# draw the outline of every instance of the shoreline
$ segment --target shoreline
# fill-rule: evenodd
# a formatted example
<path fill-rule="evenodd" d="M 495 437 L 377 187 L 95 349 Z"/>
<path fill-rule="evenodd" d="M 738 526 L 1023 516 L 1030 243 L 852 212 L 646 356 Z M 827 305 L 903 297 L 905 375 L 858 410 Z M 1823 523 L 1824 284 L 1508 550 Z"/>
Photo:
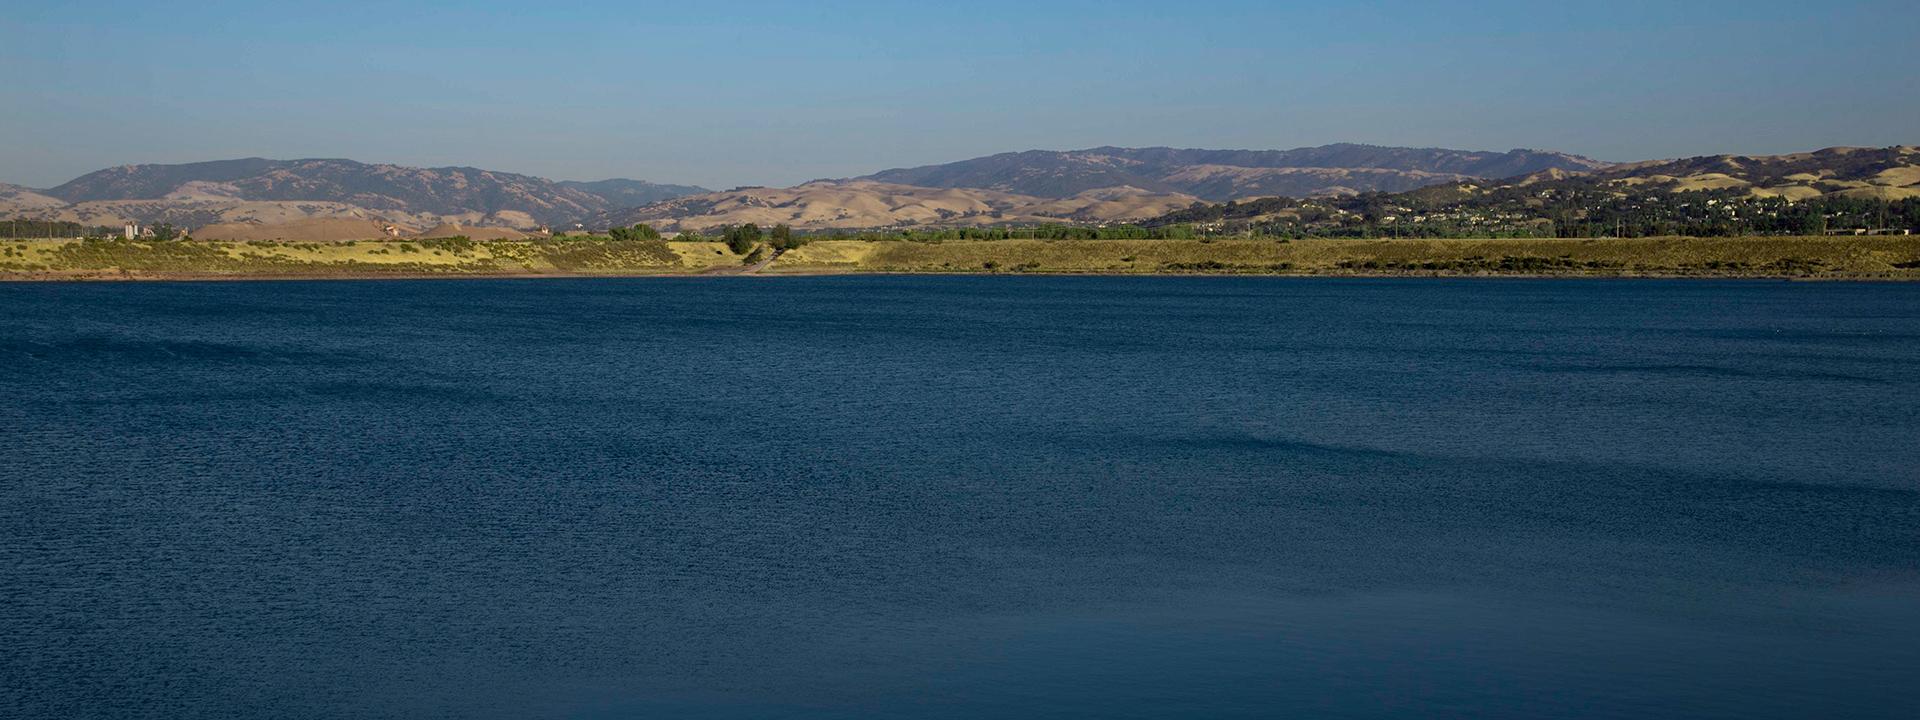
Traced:
<path fill-rule="evenodd" d="M 1260 239 L 983 241 L 817 240 L 749 265 L 746 260 L 767 247 L 743 254 L 713 242 L 579 240 L 558 242 L 503 241 L 357 242 L 328 243 L 185 241 L 0 241 L 0 282 L 162 282 L 719 277 L 866 275 L 1187 277 L 1723 279 L 1811 281 L 1920 282 L 1920 237 L 1817 237 L 1747 236 L 1722 238 L 1319 240 Z"/>
<path fill-rule="evenodd" d="M 0 273 L 0 283 L 25 284 L 56 283 L 84 284 L 99 283 L 223 282 L 400 281 L 629 279 L 801 278 L 859 276 L 918 277 L 1084 277 L 1325 279 L 1492 280 L 1511 279 L 1534 280 L 1557 279 L 1584 280 L 1738 280 L 1789 282 L 1842 282 L 1909 283 L 1920 282 L 1920 275 L 1896 276 L 1880 274 L 1828 275 L 1641 273 L 1531 273 L 1255 272 L 1133 272 L 1050 270 L 999 272 L 805 269 L 754 273 L 670 272 L 631 272 L 585 273 L 575 272 L 507 273 L 214 273 L 168 272 L 109 273 L 97 272 L 55 273 Z"/>

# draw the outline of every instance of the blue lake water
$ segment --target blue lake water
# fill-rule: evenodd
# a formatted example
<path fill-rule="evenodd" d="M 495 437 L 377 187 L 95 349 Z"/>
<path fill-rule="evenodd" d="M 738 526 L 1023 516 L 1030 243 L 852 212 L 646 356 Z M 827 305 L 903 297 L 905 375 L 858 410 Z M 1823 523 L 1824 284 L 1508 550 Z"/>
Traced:
<path fill-rule="evenodd" d="M 337 718 L 907 718 L 1015 717 L 1910 718 L 1920 716 L 1920 285 L 1743 282 L 1347 280 L 1204 278 L 828 277 L 600 280 L 0 285 L 0 717 Z"/>

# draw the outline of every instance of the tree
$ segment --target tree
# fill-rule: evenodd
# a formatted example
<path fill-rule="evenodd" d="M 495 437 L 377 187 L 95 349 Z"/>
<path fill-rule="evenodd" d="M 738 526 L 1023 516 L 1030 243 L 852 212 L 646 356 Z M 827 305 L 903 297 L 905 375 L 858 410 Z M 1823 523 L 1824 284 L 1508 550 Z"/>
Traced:
<path fill-rule="evenodd" d="M 791 227 L 785 224 L 777 224 L 770 233 L 770 244 L 777 250 L 784 251 L 798 246 L 794 243 Z"/>
<path fill-rule="evenodd" d="M 661 239 L 661 235 L 653 228 L 645 224 L 637 224 L 631 227 L 613 227 L 608 232 L 610 238 L 615 241 L 634 241 L 657 240 Z"/>
<path fill-rule="evenodd" d="M 151 228 L 155 241 L 170 241 L 180 237 L 181 233 L 171 223 L 162 223 Z"/>
<path fill-rule="evenodd" d="M 725 236 L 729 250 L 736 254 L 745 255 L 758 245 L 762 237 L 761 229 L 755 224 L 750 223 L 730 229 Z"/>

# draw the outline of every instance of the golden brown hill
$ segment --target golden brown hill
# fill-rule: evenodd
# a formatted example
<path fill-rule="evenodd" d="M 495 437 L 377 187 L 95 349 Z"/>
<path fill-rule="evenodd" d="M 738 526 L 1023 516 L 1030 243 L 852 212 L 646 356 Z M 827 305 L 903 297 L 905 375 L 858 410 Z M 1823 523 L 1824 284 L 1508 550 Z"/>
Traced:
<path fill-rule="evenodd" d="M 1758 197 L 1782 197 L 1797 201 L 1826 196 L 1858 197 L 1897 200 L 1920 196 L 1920 146 L 1895 146 L 1883 148 L 1835 147 L 1812 152 L 1769 156 L 1744 156 L 1722 155 L 1627 164 L 1595 172 L 1590 176 L 1622 186 L 1677 192 L 1704 190 L 1743 190 Z"/>
<path fill-rule="evenodd" d="M 171 165 L 128 165 L 96 171 L 46 191 L 0 184 L 0 214 L 113 226 L 125 222 L 195 226 L 234 222 L 278 223 L 313 217 L 359 217 L 396 220 L 422 227 L 443 223 L 497 225 L 532 228 L 551 223 L 571 223 L 597 214 L 705 189 L 618 179 L 586 183 L 556 182 L 536 177 L 465 167 L 422 168 L 331 159 L 282 160 L 248 159 Z"/>
<path fill-rule="evenodd" d="M 790 188 L 746 188 L 686 197 L 606 216 L 595 223 L 606 227 L 646 223 L 667 231 L 701 230 L 718 226 L 751 223 L 766 226 L 785 224 L 801 230 L 882 228 L 904 226 L 967 226 L 1061 222 L 1107 223 L 1150 218 L 1198 201 L 1193 195 L 1157 193 L 1131 187 L 1101 188 L 1058 200 L 989 190 L 928 188 L 867 181 L 821 181 Z"/>
<path fill-rule="evenodd" d="M 392 237 L 389 227 L 404 235 L 410 233 L 413 228 L 394 225 L 385 221 L 359 218 L 308 218 L 278 223 L 222 223 L 205 226 L 192 231 L 191 236 L 199 240 L 241 241 L 339 242 L 343 241 L 380 239 Z"/>
<path fill-rule="evenodd" d="M 529 233 L 510 228 L 498 227 L 477 227 L 458 224 L 442 224 L 411 235 L 422 238 L 447 238 L 463 236 L 473 240 L 516 240 L 531 237 Z"/>
<path fill-rule="evenodd" d="M 0 183 L 0 215 L 11 216 L 44 217 L 49 210 L 55 210 L 67 204 L 63 201 L 23 186 Z"/>
<path fill-rule="evenodd" d="M 1262 196 L 1310 197 L 1374 191 L 1394 192 L 1468 179 L 1501 179 L 1549 169 L 1583 171 L 1604 168 L 1608 163 L 1562 153 L 1532 150 L 1497 152 L 1336 144 L 1288 150 L 1228 150 L 1104 147 L 1070 151 L 1031 151 L 1000 154 L 952 163 L 888 170 L 858 179 L 927 187 L 984 189 L 1051 198 L 1070 198 L 1088 190 L 1127 186 L 1159 192 L 1190 194 L 1215 202 Z"/>

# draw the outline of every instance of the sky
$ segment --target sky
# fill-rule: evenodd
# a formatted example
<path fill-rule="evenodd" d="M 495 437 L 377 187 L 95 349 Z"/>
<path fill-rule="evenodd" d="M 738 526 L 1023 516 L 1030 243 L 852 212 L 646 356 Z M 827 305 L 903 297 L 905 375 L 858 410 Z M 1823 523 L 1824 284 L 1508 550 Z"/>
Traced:
<path fill-rule="evenodd" d="M 1448 2 L 973 1 L 969 2 L 504 2 L 88 2 L 84 0 L 8 0 L 0 26 L 0 181 L 45 188 L 106 166 L 251 157 L 336 157 L 424 166 L 463 165 L 564 179 L 631 178 L 723 188 L 749 184 L 782 185 L 1027 149 L 1074 149 L 1106 145 L 1278 149 L 1342 142 L 1480 149 L 1540 148 L 1621 161 L 1726 153 L 1768 154 L 1844 145 L 1920 144 L 1920 2 L 1767 0 Z"/>

